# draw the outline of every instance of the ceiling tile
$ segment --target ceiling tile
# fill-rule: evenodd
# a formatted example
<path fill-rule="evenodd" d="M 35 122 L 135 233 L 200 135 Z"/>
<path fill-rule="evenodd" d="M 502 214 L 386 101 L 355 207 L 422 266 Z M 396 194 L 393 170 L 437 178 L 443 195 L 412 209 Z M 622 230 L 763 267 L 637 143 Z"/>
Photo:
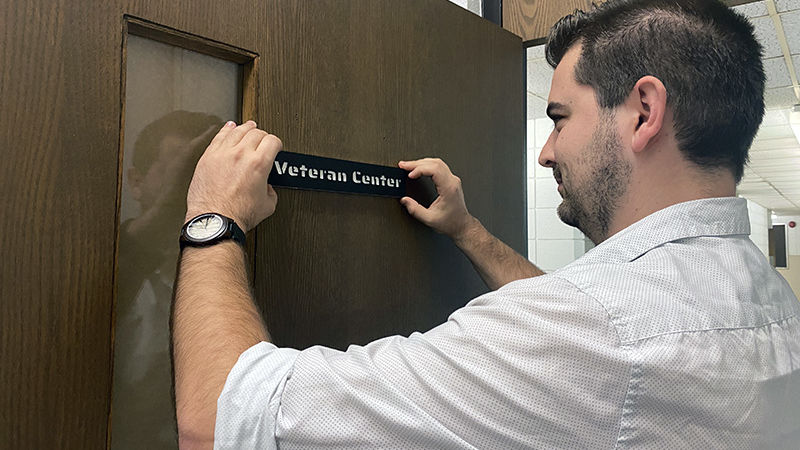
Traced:
<path fill-rule="evenodd" d="M 784 12 L 792 10 L 800 10 L 800 0 L 775 0 L 776 8 L 778 12 Z M 761 3 L 763 2 L 758 2 Z"/>
<path fill-rule="evenodd" d="M 763 58 L 770 58 L 782 56 L 782 52 L 775 27 L 772 18 L 767 16 L 750 19 L 751 22 L 755 28 L 755 35 L 764 48 Z M 787 15 L 794 13 L 787 13 Z"/>
<path fill-rule="evenodd" d="M 795 154 L 791 154 L 788 156 L 783 156 L 769 157 L 767 153 L 766 157 L 759 153 L 753 155 L 748 165 L 752 169 L 757 172 L 760 176 L 764 177 L 764 173 L 758 173 L 757 167 L 767 165 L 787 164 L 787 166 L 800 164 L 800 155 Z"/>
<path fill-rule="evenodd" d="M 759 171 L 763 173 L 762 177 L 766 182 L 773 183 L 779 180 L 785 181 L 787 178 L 784 177 L 788 174 L 785 172 L 775 172 L 781 170 L 785 169 L 781 166 L 767 166 L 758 168 Z M 790 169 L 796 173 L 800 171 L 800 166 L 794 164 Z"/>
<path fill-rule="evenodd" d="M 776 188 L 782 188 L 786 189 L 791 188 L 795 188 L 800 189 L 800 179 L 796 178 L 794 180 L 790 180 L 774 181 L 773 183 Z"/>
<path fill-rule="evenodd" d="M 798 142 L 796 137 L 788 137 L 784 138 L 776 139 L 772 139 L 754 140 L 754 141 L 750 149 L 756 151 L 762 150 L 783 149 L 792 149 L 798 147 Z"/>
<path fill-rule="evenodd" d="M 768 15 L 768 11 L 764 2 L 765 1 L 760 1 L 751 3 L 739 5 L 732 8 L 733 9 L 741 14 L 745 15 L 746 17 L 751 18 Z"/>
<path fill-rule="evenodd" d="M 795 10 L 793 11 L 787 12 L 780 14 L 780 16 L 791 54 L 800 54 L 800 10 Z M 752 20 L 761 20 L 760 18 Z"/>
<path fill-rule="evenodd" d="M 751 171 L 747 172 L 747 170 L 740 183 L 744 184 L 745 183 L 757 183 L 764 182 L 763 178 L 758 175 L 757 175 Z"/>
<path fill-rule="evenodd" d="M 782 57 L 775 58 L 763 59 L 764 68 L 766 75 L 766 89 L 790 86 L 792 85 L 788 69 L 786 64 L 786 60 Z"/>
<path fill-rule="evenodd" d="M 789 172 L 782 173 L 774 173 L 770 174 L 769 179 L 770 183 L 779 183 L 782 181 L 792 181 L 797 179 L 797 172 L 793 173 Z"/>
<path fill-rule="evenodd" d="M 800 172 L 800 162 L 792 163 L 786 163 L 779 160 L 772 160 L 775 162 L 760 162 L 756 165 L 753 163 L 752 167 L 767 181 L 771 181 L 770 172 L 776 170 L 783 170 L 788 168 L 797 172 Z"/>
<path fill-rule="evenodd" d="M 764 140 L 769 140 L 789 138 L 793 138 L 794 134 L 791 127 L 787 124 L 788 125 L 772 126 L 762 126 L 757 133 L 756 137 L 759 141 Z"/>
<path fill-rule="evenodd" d="M 798 100 L 794 93 L 794 90 L 790 87 L 783 87 L 785 88 L 769 89 L 765 90 L 765 104 L 768 109 L 783 108 L 788 108 L 798 103 Z"/>
<path fill-rule="evenodd" d="M 764 186 L 746 187 L 741 187 L 737 188 L 737 192 L 741 193 L 743 195 L 777 195 L 777 192 L 774 188 L 767 184 L 762 185 Z"/>
<path fill-rule="evenodd" d="M 773 110 L 766 111 L 761 125 L 763 127 L 768 126 L 789 125 L 789 115 L 790 111 L 787 109 L 777 109 Z"/>
<path fill-rule="evenodd" d="M 754 151 L 750 152 L 750 160 L 764 160 L 778 158 L 800 157 L 800 147 L 796 148 L 784 149 L 767 149 Z"/>

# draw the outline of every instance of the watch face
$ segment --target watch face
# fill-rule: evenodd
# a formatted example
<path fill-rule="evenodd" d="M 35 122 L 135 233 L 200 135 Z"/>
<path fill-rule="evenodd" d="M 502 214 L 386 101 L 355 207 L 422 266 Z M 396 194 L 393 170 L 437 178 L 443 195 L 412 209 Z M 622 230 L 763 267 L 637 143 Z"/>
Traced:
<path fill-rule="evenodd" d="M 215 214 L 209 214 L 197 218 L 190 223 L 186 229 L 186 235 L 193 240 L 201 242 L 214 238 L 223 232 L 225 228 L 225 223 L 221 217 Z"/>

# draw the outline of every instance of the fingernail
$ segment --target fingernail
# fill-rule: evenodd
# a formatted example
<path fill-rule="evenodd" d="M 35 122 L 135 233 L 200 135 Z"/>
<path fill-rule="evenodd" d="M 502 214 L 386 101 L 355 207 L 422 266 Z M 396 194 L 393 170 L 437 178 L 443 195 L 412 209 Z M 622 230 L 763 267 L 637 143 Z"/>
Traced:
<path fill-rule="evenodd" d="M 256 122 L 252 120 L 248 120 L 248 123 L 252 123 L 255 126 L 257 126 Z"/>
<path fill-rule="evenodd" d="M 228 121 L 225 125 L 225 127 L 231 128 L 236 126 L 236 123 L 233 121 Z"/>

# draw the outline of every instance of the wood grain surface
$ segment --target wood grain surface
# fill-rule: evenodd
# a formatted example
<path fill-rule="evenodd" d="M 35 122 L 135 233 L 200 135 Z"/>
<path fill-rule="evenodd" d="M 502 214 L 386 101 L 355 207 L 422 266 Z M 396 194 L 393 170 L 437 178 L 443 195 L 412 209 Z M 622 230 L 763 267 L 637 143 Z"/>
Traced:
<path fill-rule="evenodd" d="M 524 150 L 524 56 L 519 38 L 446 1 L 308 0 L 177 0 L 163 3 L 146 0 L 11 0 L 0 3 L 0 170 L 2 263 L 0 281 L 0 448 L 102 448 L 107 445 L 112 369 L 112 335 L 118 226 L 123 18 L 127 14 L 258 54 L 255 113 L 260 125 L 281 137 L 289 150 L 389 165 L 404 157 L 443 156 L 464 180 L 470 211 L 520 252 L 525 249 Z M 301 347 L 318 343 L 341 347 L 385 335 L 426 329 L 444 320 L 449 313 L 486 289 L 466 260 L 449 241 L 407 217 L 396 200 L 281 190 L 278 214 L 257 230 L 256 294 L 278 343 Z"/>
<path fill-rule="evenodd" d="M 93 449 L 106 447 L 110 406 L 112 305 L 115 292 L 115 267 L 121 102 L 121 46 L 124 14 L 133 14 L 243 48 L 256 48 L 257 32 L 265 22 L 264 9 L 248 7 L 253 1 L 124 2 L 116 0 L 73 2 L 50 0 L 13 0 L 0 3 L 0 148 L 4 159 L 0 167 L 0 220 L 3 261 L 0 276 L 0 449 Z"/>
<path fill-rule="evenodd" d="M 591 6 L 591 0 L 503 0 L 503 27 L 521 37 L 527 45 L 538 45 L 543 43 L 551 27 L 562 17 L 573 12 L 577 9 L 588 10 Z"/>
<path fill-rule="evenodd" d="M 269 2 L 269 16 L 279 18 L 265 30 L 267 51 L 261 53 L 264 111 L 260 123 L 282 138 L 287 150 L 393 166 L 400 159 L 440 156 L 463 178 L 469 209 L 490 229 L 521 252 L 525 252 L 524 69 L 521 41 L 513 35 L 447 2 L 412 1 L 402 2 L 320 0 L 315 2 Z M 388 335 L 424 331 L 444 321 L 450 313 L 487 289 L 466 259 L 446 237 L 439 235 L 410 218 L 396 200 L 280 189 L 278 211 L 259 228 L 255 288 L 273 337 L 279 344 L 302 348 L 319 343 L 341 349 Z"/>
<path fill-rule="evenodd" d="M 522 38 L 526 46 L 543 44 L 551 27 L 562 17 L 573 12 L 577 9 L 586 11 L 591 8 L 592 4 L 603 4 L 607 0 L 503 0 L 503 27 Z M 759 0 L 722 0 L 727 6 L 734 6 L 753 2 Z"/>

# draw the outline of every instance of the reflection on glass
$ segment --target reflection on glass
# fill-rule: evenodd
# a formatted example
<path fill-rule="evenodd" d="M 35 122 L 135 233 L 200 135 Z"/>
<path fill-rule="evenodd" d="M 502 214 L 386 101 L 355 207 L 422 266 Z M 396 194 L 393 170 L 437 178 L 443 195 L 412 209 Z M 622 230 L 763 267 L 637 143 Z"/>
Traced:
<path fill-rule="evenodd" d="M 112 449 L 167 449 L 178 448 L 171 389 L 172 383 L 169 348 L 169 313 L 178 252 L 178 234 L 184 219 L 186 192 L 197 160 L 225 120 L 236 120 L 240 93 L 240 68 L 236 64 L 130 35 L 128 41 L 123 185 L 119 249 L 119 271 L 117 300 L 112 408 Z"/>

